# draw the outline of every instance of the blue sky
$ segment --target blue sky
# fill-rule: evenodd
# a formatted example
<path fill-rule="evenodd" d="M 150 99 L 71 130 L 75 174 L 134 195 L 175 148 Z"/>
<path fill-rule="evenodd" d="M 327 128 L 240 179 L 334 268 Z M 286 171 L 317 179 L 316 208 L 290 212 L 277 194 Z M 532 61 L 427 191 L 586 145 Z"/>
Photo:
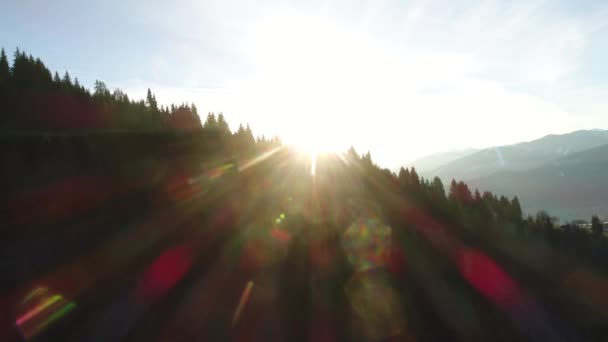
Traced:
<path fill-rule="evenodd" d="M 96 78 L 140 98 L 150 86 L 162 103 L 193 101 L 202 113 L 224 111 L 233 127 L 240 122 L 249 122 L 257 133 L 279 134 L 289 141 L 319 149 L 353 144 L 360 150 L 371 150 L 374 158 L 388 167 L 428 153 L 467 147 L 482 147 L 533 139 L 548 134 L 587 128 L 608 128 L 608 4 L 601 1 L 299 1 L 101 1 L 54 1 L 8 0 L 0 13 L 0 44 L 12 53 L 16 46 L 42 59 L 53 70 L 67 70 L 90 87 Z"/>

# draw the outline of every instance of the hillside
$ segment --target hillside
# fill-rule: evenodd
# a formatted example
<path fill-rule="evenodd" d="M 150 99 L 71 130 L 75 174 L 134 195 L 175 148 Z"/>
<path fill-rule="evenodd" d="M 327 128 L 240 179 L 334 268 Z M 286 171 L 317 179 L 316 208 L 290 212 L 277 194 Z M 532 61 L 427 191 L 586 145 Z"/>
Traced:
<path fill-rule="evenodd" d="M 201 121 L 194 104 L 159 106 L 151 90 L 145 100 L 134 100 L 118 89 L 112 93 L 99 80 L 93 93 L 67 78 L 52 77 L 42 62 L 17 52 L 0 94 L 9 108 L 0 123 L 1 202 L 0 247 L 0 341 L 320 341 L 607 341 L 608 239 L 597 220 L 589 232 L 572 226 L 558 227 L 548 213 L 525 218 L 518 197 L 506 198 L 502 193 L 554 190 L 553 197 L 561 199 L 578 191 L 581 203 L 588 198 L 602 202 L 601 176 L 607 172 L 608 144 L 571 155 L 570 148 L 591 143 L 569 144 L 565 155 L 519 179 L 513 170 L 497 180 L 516 182 L 503 184 L 504 192 L 480 194 L 464 182 L 451 182 L 447 194 L 440 178 L 422 179 L 414 169 L 400 169 L 397 174 L 374 163 L 370 152 L 361 155 L 352 147 L 345 153 L 310 154 L 283 145 L 279 139 L 255 138 L 248 124 L 231 131 L 223 114 L 210 113 Z M 47 101 L 43 93 L 75 101 Z"/>
<path fill-rule="evenodd" d="M 608 171 L 608 144 L 563 157 L 531 170 L 513 172 L 515 171 L 500 172 L 468 181 L 470 185 L 477 188 L 505 194 L 518 196 L 525 211 L 532 213 L 543 209 L 563 219 L 589 219 L 594 213 L 604 217 L 608 216 L 608 182 L 606 178 Z"/>
<path fill-rule="evenodd" d="M 542 138 L 528 142 L 524 142 L 512 145 L 487 148 L 467 156 L 452 161 L 424 174 L 429 177 L 438 176 L 445 181 L 456 179 L 470 180 L 489 176 L 497 172 L 512 171 L 522 171 L 534 169 L 542 166 L 547 163 L 572 154 L 603 145 L 608 143 L 608 130 L 583 130 L 561 135 L 548 135 Z"/>
<path fill-rule="evenodd" d="M 467 156 L 479 151 L 478 149 L 468 148 L 468 149 L 448 151 L 429 155 L 416 159 L 408 163 L 408 165 L 414 166 L 418 172 L 423 172 L 421 173 L 432 171 L 436 169 L 441 166 L 456 160 Z"/>

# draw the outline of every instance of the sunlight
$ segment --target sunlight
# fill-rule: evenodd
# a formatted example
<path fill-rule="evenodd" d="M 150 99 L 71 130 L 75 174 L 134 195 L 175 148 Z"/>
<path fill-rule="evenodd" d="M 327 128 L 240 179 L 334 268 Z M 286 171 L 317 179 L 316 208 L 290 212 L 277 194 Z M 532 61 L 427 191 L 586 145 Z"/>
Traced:
<path fill-rule="evenodd" d="M 265 160 L 276 153 L 280 150 L 280 147 L 276 147 L 259 155 L 246 161 L 241 165 L 240 170 L 241 171 L 243 171 Z"/>
<path fill-rule="evenodd" d="M 380 101 L 378 92 L 368 90 L 381 83 L 376 80 L 377 72 L 359 72 L 355 79 L 355 71 L 366 65 L 377 71 L 384 64 L 378 58 L 378 53 L 364 37 L 347 33 L 337 25 L 321 18 L 293 13 L 287 16 L 270 16 L 264 19 L 252 33 L 252 57 L 260 67 L 258 73 L 252 75 L 251 84 L 245 85 L 252 102 L 271 97 L 271 101 L 264 101 L 265 114 L 273 116 L 273 125 L 280 132 L 286 142 L 310 153 L 335 152 L 347 148 L 353 141 L 353 132 L 361 131 L 364 124 L 362 113 L 371 111 Z M 348 127 L 343 124 L 349 122 Z"/>
<path fill-rule="evenodd" d="M 300 150 L 310 154 L 327 153 L 338 152 L 346 148 L 342 142 L 343 137 L 336 134 L 332 134 L 323 130 L 316 129 L 311 127 L 306 129 L 306 123 L 303 123 L 303 127 L 299 133 L 291 137 L 288 141 Z"/>
<path fill-rule="evenodd" d="M 447 80 L 460 80 L 464 69 L 468 70 L 471 61 L 469 56 L 461 54 L 434 54 L 424 50 L 397 46 L 379 40 L 365 30 L 355 28 L 323 16 L 313 16 L 294 11 L 267 14 L 255 25 L 248 38 L 252 63 L 257 66 L 247 82 L 240 85 L 248 106 L 261 108 L 259 117 L 273 117 L 267 126 L 281 135 L 286 143 L 293 144 L 308 152 L 334 152 L 345 150 L 352 144 L 371 151 L 378 145 L 385 147 L 393 144 L 394 137 L 402 135 L 404 120 L 413 115 L 435 117 L 450 110 L 437 101 L 437 95 L 427 92 Z M 438 139 L 427 139 L 421 130 L 409 130 L 408 139 L 424 138 L 426 144 L 413 148 L 401 145 L 398 150 L 401 155 L 423 154 L 425 149 L 434 150 L 442 141 Z M 381 125 L 388 119 L 400 123 L 393 125 Z M 452 132 L 446 128 L 448 136 Z"/>

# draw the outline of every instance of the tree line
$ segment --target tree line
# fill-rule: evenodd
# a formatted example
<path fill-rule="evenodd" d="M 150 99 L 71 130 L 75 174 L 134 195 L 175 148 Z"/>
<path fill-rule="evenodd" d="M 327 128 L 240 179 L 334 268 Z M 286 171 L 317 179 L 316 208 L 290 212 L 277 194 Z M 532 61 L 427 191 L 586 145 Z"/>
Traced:
<path fill-rule="evenodd" d="M 3 113 L 0 117 L 0 130 L 9 133 L 45 131 L 83 131 L 92 130 L 115 131 L 188 132 L 204 130 L 222 137 L 233 134 L 223 114 L 210 113 L 202 124 L 196 105 L 187 103 L 164 105 L 159 105 L 154 93 L 148 88 L 145 99 L 133 99 L 120 89 L 110 90 L 104 82 L 96 80 L 92 90 L 88 89 L 67 71 L 61 76 L 56 70 L 53 74 L 41 60 L 25 53 L 17 48 L 11 64 L 3 47 L 0 53 L 0 101 Z M 256 143 L 250 127 L 241 125 L 234 133 L 238 140 L 244 144 Z M 278 144 L 277 138 L 267 139 L 262 136 L 256 141 L 265 144 Z"/>
<path fill-rule="evenodd" d="M 199 132 L 207 137 L 205 141 L 218 151 L 215 155 L 226 154 L 227 158 L 236 154 L 252 153 L 282 144 L 279 138 L 255 137 L 249 125 L 241 125 L 232 132 L 223 113 L 209 113 L 202 123 L 195 104 L 159 105 L 153 92 L 149 88 L 145 99 L 133 99 L 120 89 L 111 90 L 101 81 L 95 81 L 93 90 L 86 89 L 76 77 L 72 77 L 67 70 L 62 77 L 56 72 L 52 73 L 41 60 L 16 48 L 11 64 L 4 49 L 0 50 L 0 101 L 3 105 L 3 113 L 0 117 L 0 129 L 4 132 L 59 132 L 75 130 L 80 132 L 101 131 L 162 132 Z M 376 177 L 384 177 L 399 185 L 403 192 L 419 204 L 471 226 L 501 227 L 524 235 L 540 238 L 566 253 L 572 253 L 605 266 L 608 262 L 608 244 L 604 235 L 602 224 L 596 216 L 592 217 L 590 230 L 581 229 L 575 223 L 568 223 L 558 226 L 555 219 L 545 212 L 524 216 L 517 195 L 511 199 L 493 194 L 488 191 L 471 190 L 465 182 L 452 180 L 447 190 L 439 177 L 428 179 L 420 178 L 415 169 L 402 168 L 395 174 L 374 164 L 369 152 L 359 156 L 353 148 L 347 152 Z"/>

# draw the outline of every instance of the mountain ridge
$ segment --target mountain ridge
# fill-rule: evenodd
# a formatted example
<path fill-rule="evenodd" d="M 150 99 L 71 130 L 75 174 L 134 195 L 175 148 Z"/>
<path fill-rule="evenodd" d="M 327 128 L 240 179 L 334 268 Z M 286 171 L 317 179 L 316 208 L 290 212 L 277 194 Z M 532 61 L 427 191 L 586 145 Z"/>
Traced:
<path fill-rule="evenodd" d="M 608 172 L 608 142 L 597 145 L 604 140 L 608 140 L 608 131 L 595 129 L 576 131 L 561 135 L 553 134 L 531 141 L 489 148 L 451 162 L 437 169 L 441 172 L 421 172 L 423 176 L 431 178 L 437 175 L 444 180 L 444 184 L 449 184 L 451 179 L 464 180 L 473 188 L 513 196 L 517 195 L 525 212 L 532 214 L 542 209 L 564 220 L 577 219 L 587 219 L 596 214 L 608 218 L 608 180 L 605 176 Z M 488 167 L 484 165 L 470 165 L 466 174 L 462 167 L 472 160 L 481 161 L 480 155 L 487 160 L 492 153 L 505 159 L 502 167 L 496 167 L 496 162 Z M 450 177 L 450 165 L 455 165 L 462 168 L 456 168 Z M 518 160 L 516 153 L 529 153 Z M 513 159 L 520 163 L 510 163 Z"/>
<path fill-rule="evenodd" d="M 579 130 L 564 134 L 550 134 L 534 140 L 501 146 L 489 147 L 449 162 L 438 167 L 431 171 L 422 171 L 423 176 L 431 178 L 437 176 L 446 181 L 453 179 L 466 180 L 479 178 L 503 171 L 521 171 L 530 170 L 565 156 L 603 145 L 608 143 L 608 130 L 593 129 L 595 130 Z"/>
<path fill-rule="evenodd" d="M 579 219 L 588 219 L 593 215 L 599 215 L 604 218 L 608 217 L 608 183 L 605 176 L 608 172 L 608 144 L 564 157 L 535 169 L 524 171 L 508 171 L 496 173 L 479 179 L 469 180 L 469 184 L 476 188 L 518 196 L 526 212 L 533 213 L 539 210 L 545 210 L 564 220 Z"/>

